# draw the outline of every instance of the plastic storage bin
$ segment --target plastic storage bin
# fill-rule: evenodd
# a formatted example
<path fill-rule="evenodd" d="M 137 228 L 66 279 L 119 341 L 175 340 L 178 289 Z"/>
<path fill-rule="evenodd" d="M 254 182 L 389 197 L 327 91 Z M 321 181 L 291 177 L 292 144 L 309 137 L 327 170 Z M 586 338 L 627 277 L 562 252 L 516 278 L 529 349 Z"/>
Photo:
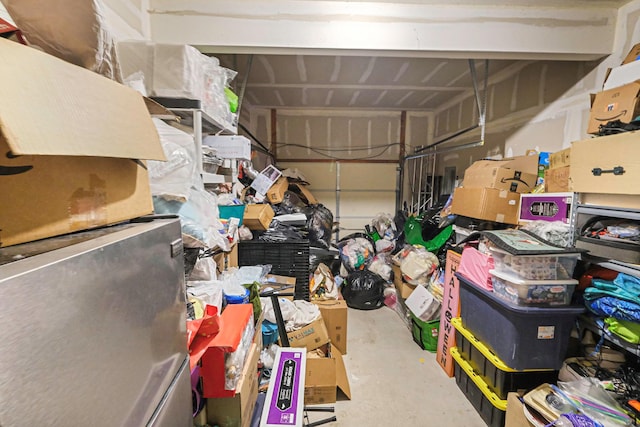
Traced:
<path fill-rule="evenodd" d="M 514 255 L 495 247 L 490 247 L 493 257 L 496 271 L 503 272 L 516 276 L 521 279 L 528 280 L 562 280 L 571 279 L 577 262 L 580 257 L 579 253 L 548 254 L 538 255 Z"/>
<path fill-rule="evenodd" d="M 507 301 L 520 306 L 565 306 L 570 304 L 572 296 L 578 281 L 573 279 L 561 280 L 526 280 L 500 271 L 492 270 L 490 272 L 493 285 L 493 290 L 496 295 Z"/>
<path fill-rule="evenodd" d="M 558 371 L 554 370 L 527 370 L 517 371 L 510 368 L 494 354 L 479 340 L 463 327 L 460 318 L 454 318 L 451 322 L 456 330 L 456 340 L 457 350 L 487 385 L 491 391 L 497 395 L 499 399 L 507 399 L 507 393 L 523 389 L 532 389 L 542 383 L 556 383 Z"/>
<path fill-rule="evenodd" d="M 243 225 L 243 218 L 245 209 L 245 205 L 218 205 L 219 218 L 224 219 L 228 219 L 233 217 L 239 219 L 239 225 Z"/>
<path fill-rule="evenodd" d="M 422 349 L 432 352 L 436 352 L 437 346 L 440 320 L 424 321 L 419 318 L 412 313 L 410 313 L 411 317 L 411 328 L 413 339 Z"/>
<path fill-rule="evenodd" d="M 310 273 L 309 260 L 309 240 L 303 240 L 292 242 L 268 242 L 256 240 L 249 241 L 240 241 L 238 244 L 238 262 L 239 266 L 267 265 L 272 265 L 271 274 L 278 275 L 296 277 L 295 293 L 294 299 L 303 299 L 309 301 L 310 297 L 309 288 L 309 277 Z"/>
<path fill-rule="evenodd" d="M 515 370 L 538 369 L 560 369 L 569 343 L 570 334 L 577 316 L 585 311 L 584 306 L 554 307 L 520 307 L 502 300 L 491 292 L 485 291 L 470 283 L 463 276 L 457 275 L 460 285 L 460 305 L 463 327 L 468 330 L 481 341 L 509 367 Z"/>
<path fill-rule="evenodd" d="M 479 375 L 474 372 L 471 366 L 460 354 L 457 348 L 453 347 L 450 351 L 455 362 L 454 367 L 454 373 L 457 385 L 474 407 L 481 417 L 489 427 L 503 427 L 505 422 L 505 416 L 507 405 L 507 401 L 501 399 L 494 393 L 489 388 Z"/>

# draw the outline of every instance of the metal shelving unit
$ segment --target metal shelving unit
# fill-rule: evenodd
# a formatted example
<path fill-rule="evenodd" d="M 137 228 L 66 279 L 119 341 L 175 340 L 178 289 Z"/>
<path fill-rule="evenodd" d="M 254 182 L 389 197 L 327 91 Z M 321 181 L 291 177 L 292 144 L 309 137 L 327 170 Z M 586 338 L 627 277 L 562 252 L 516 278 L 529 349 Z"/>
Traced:
<path fill-rule="evenodd" d="M 616 346 L 621 348 L 627 352 L 636 356 L 640 356 L 640 345 L 635 345 L 625 341 L 605 329 L 601 328 L 593 319 L 587 316 L 580 316 L 578 320 L 581 327 L 592 332 L 598 336 L 602 336 L 603 338 Z"/>
<path fill-rule="evenodd" d="M 196 145 L 196 157 L 201 160 L 198 163 L 198 171 L 201 175 L 205 184 L 218 184 L 230 181 L 226 175 L 208 173 L 203 171 L 202 162 L 202 155 L 203 135 L 208 134 L 216 134 L 233 135 L 237 134 L 237 124 L 227 122 L 223 120 L 215 118 L 203 111 L 201 101 L 196 99 L 157 97 L 150 98 L 175 114 L 180 118 L 180 123 L 193 129 L 195 145 Z M 229 168 L 232 172 L 231 181 L 235 182 L 237 175 L 237 161 L 230 160 Z"/>

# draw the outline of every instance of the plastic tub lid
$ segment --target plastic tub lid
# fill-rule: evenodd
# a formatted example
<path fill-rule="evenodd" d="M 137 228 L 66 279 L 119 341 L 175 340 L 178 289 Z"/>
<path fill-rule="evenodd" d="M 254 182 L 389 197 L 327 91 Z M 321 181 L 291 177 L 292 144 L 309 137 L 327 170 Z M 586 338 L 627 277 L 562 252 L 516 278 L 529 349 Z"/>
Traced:
<path fill-rule="evenodd" d="M 526 286 L 543 285 L 576 285 L 579 283 L 578 280 L 573 279 L 553 280 L 528 280 L 519 278 L 519 277 L 505 272 L 492 269 L 488 271 L 491 275 L 509 282 L 518 285 Z"/>
<path fill-rule="evenodd" d="M 490 251 L 500 254 L 505 255 L 521 257 L 572 257 L 579 258 L 582 254 L 579 252 L 558 252 L 539 254 L 529 254 L 515 255 L 508 252 L 500 248 L 493 246 L 489 246 Z"/>

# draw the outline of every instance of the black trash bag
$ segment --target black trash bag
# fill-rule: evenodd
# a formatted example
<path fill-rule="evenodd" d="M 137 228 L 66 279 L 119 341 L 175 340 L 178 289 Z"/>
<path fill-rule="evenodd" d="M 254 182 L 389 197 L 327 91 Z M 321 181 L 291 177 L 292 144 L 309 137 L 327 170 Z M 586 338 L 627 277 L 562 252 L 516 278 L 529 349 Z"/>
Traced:
<path fill-rule="evenodd" d="M 342 294 L 348 306 L 352 308 L 364 310 L 370 310 L 377 309 L 383 306 L 383 294 L 386 282 L 382 277 L 375 273 L 368 270 L 351 272 L 345 280 L 342 287 Z"/>
<path fill-rule="evenodd" d="M 297 241 L 304 240 L 305 236 L 296 228 L 292 226 L 281 223 L 277 221 L 273 221 L 268 230 L 258 236 L 258 240 L 277 243 L 278 242 Z"/>
<path fill-rule="evenodd" d="M 279 204 L 279 208 L 284 214 L 301 213 L 307 208 L 307 205 L 302 201 L 298 195 L 291 191 L 286 190 L 284 194 L 283 201 Z"/>
<path fill-rule="evenodd" d="M 307 216 L 307 222 L 306 227 L 308 231 L 308 236 L 311 245 L 329 249 L 331 241 L 333 224 L 333 216 L 332 212 L 321 204 L 307 206 L 303 213 Z"/>

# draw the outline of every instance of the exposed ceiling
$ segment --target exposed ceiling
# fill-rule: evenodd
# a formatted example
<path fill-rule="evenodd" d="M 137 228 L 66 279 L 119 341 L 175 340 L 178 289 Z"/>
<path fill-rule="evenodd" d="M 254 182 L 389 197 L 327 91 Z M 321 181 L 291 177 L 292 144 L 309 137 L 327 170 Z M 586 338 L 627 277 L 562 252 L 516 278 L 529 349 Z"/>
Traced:
<path fill-rule="evenodd" d="M 468 60 L 458 59 L 414 58 L 349 56 L 276 55 L 253 55 L 243 101 L 254 107 L 282 109 L 332 109 L 433 111 L 449 100 L 473 89 L 472 71 Z M 238 91 L 245 77 L 250 54 L 216 55 L 223 66 L 239 71 L 235 83 Z M 490 76 L 517 63 L 512 60 L 491 60 L 488 67 Z M 485 61 L 475 61 L 476 80 L 480 89 L 485 75 Z"/>
<path fill-rule="evenodd" d="M 616 8 L 623 6 L 629 0 L 540 0 L 533 3 L 529 0 L 450 0 L 442 10 L 442 0 L 403 0 L 397 3 L 416 6 L 394 9 L 389 0 L 367 0 L 383 8 L 369 7 L 365 15 L 351 15 L 352 9 L 336 9 L 334 15 L 324 9 L 325 15 L 312 14 L 321 5 L 333 12 L 333 4 L 346 5 L 343 0 L 298 0 L 242 9 L 242 16 L 234 3 L 226 3 L 215 9 L 202 3 L 192 4 L 192 10 L 173 10 L 165 0 L 154 0 L 156 25 L 166 28 L 178 28 L 181 34 L 189 33 L 195 24 L 207 22 L 218 31 L 227 23 L 234 22 L 234 37 L 209 36 L 217 43 L 209 45 L 196 43 L 205 33 L 194 33 L 184 37 L 207 53 L 218 57 L 223 66 L 239 72 L 234 84 L 237 92 L 246 83 L 243 103 L 254 107 L 282 109 L 327 109 L 436 111 L 450 100 L 473 90 L 473 79 L 468 58 L 492 58 L 486 71 L 484 59 L 476 59 L 477 83 L 481 87 L 485 74 L 493 76 L 511 67 L 519 67 L 523 60 L 595 60 L 609 53 Z M 383 38 L 399 40 L 398 46 L 405 46 L 407 51 L 386 47 L 372 48 L 375 44 L 360 43 L 366 48 L 328 51 L 316 47 L 340 46 L 328 36 L 334 36 L 338 23 L 350 29 L 367 28 L 366 38 L 377 40 L 375 30 L 386 31 Z M 316 44 L 305 51 L 295 47 L 303 36 L 318 36 L 308 41 Z M 596 41 L 609 37 L 600 47 L 586 35 L 599 34 Z M 418 47 L 411 44 L 411 31 L 415 31 Z M 463 45 L 438 44 L 443 38 Z M 461 34 L 476 35 L 481 42 L 475 46 L 475 37 L 460 37 Z M 430 16 L 431 5 L 440 5 L 432 11 L 445 15 Z M 353 33 L 345 30 L 344 37 L 357 40 Z M 393 18 L 382 18 L 382 12 L 395 13 Z M 253 34 L 259 39 L 253 40 L 241 38 Z M 467 52 L 461 48 L 465 45 L 473 46 Z M 365 0 L 354 0 L 353 3 L 365 4 Z M 302 4 L 300 11 L 291 5 Z"/>

